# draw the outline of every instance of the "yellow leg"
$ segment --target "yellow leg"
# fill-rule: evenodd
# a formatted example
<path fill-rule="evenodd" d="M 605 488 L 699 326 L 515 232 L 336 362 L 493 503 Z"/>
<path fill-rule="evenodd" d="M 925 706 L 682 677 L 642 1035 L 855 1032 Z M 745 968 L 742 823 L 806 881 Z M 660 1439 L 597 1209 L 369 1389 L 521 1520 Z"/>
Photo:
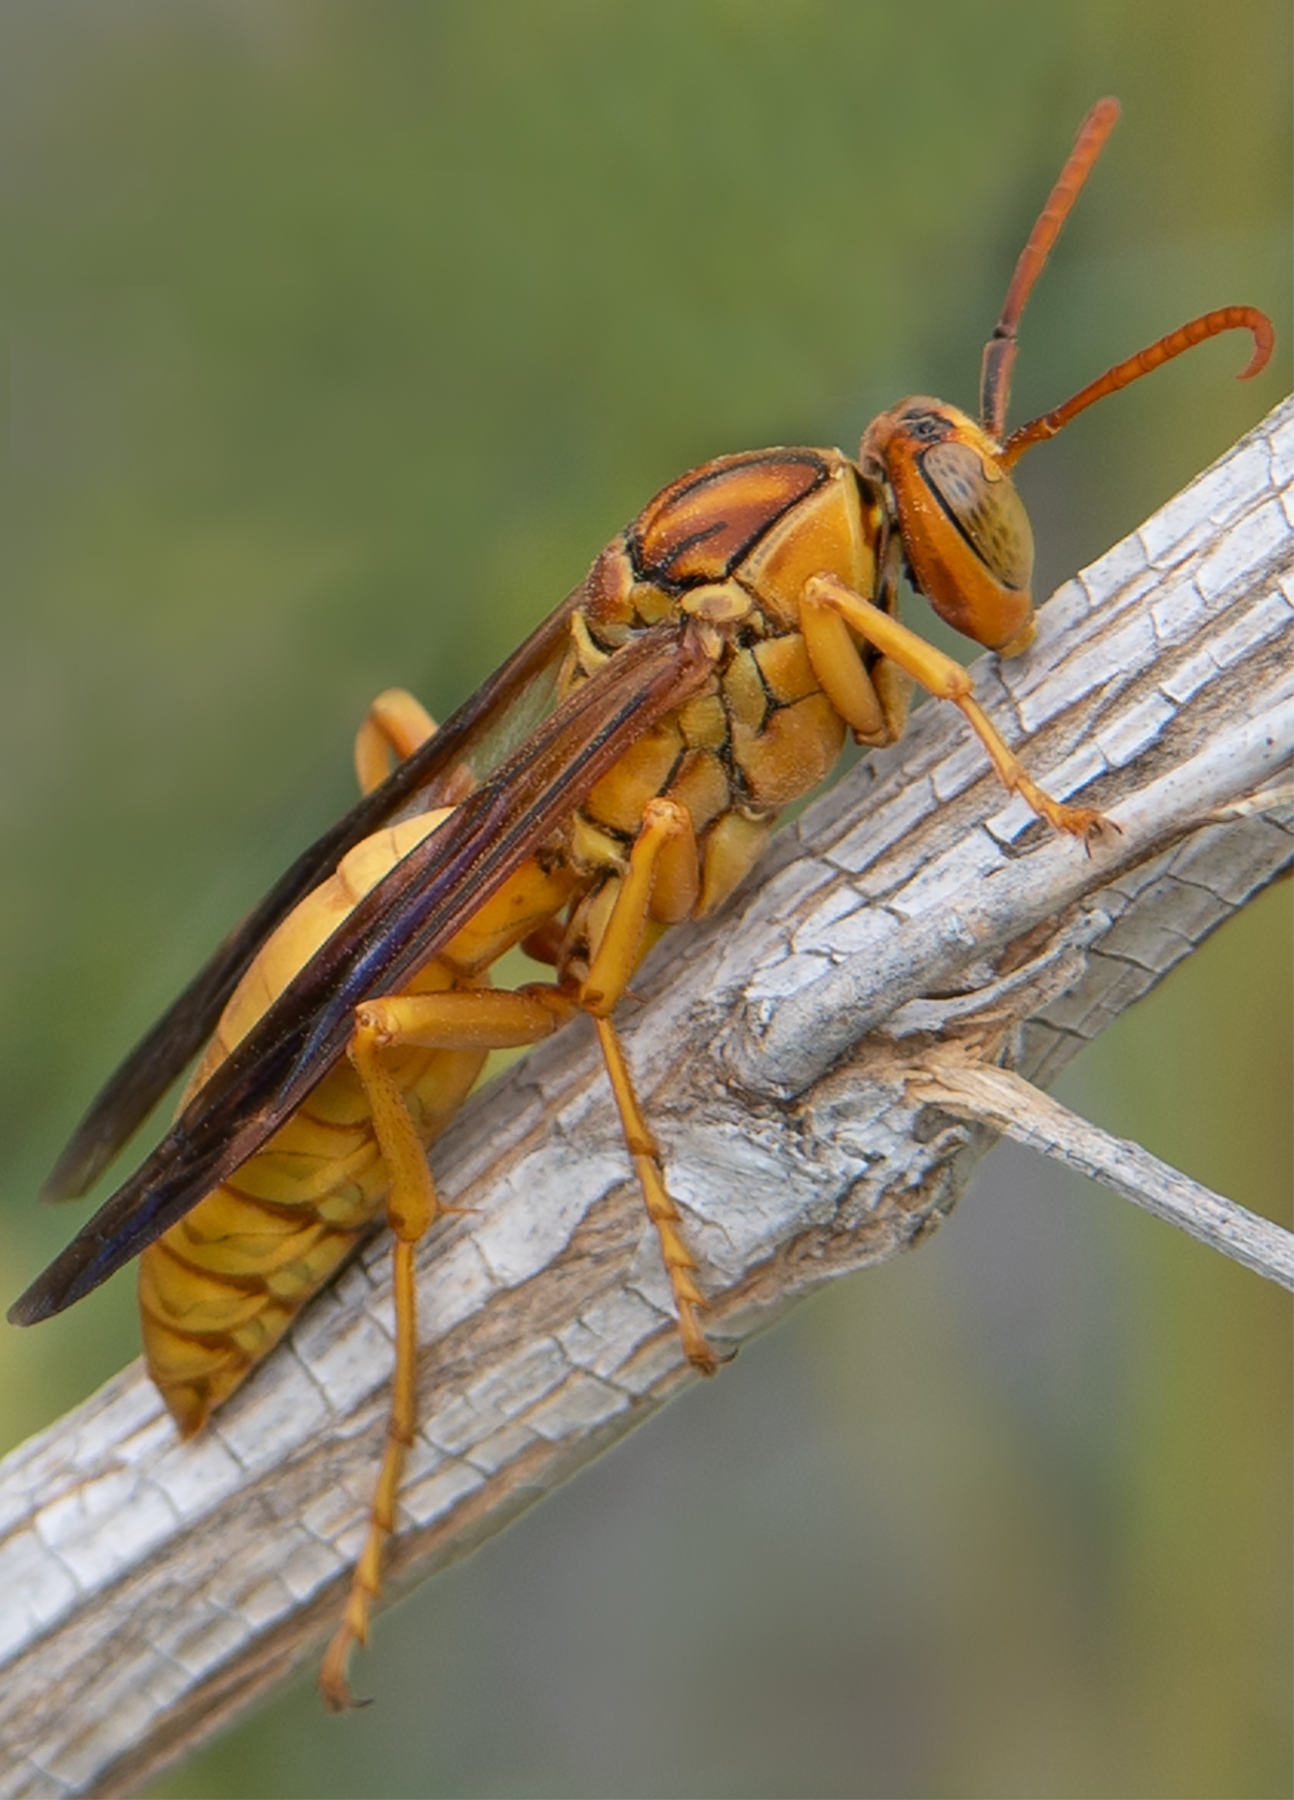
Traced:
<path fill-rule="evenodd" d="M 433 1223 L 439 1208 L 425 1152 L 399 1089 L 381 1059 L 381 1049 L 391 1040 L 360 1011 L 350 1053 L 363 1086 L 390 1182 L 386 1215 L 395 1237 L 393 1264 L 396 1334 L 396 1354 L 386 1448 L 370 1514 L 367 1537 L 353 1577 L 343 1621 L 330 1643 L 321 1669 L 320 1686 L 326 1705 L 337 1711 L 356 1704 L 345 1673 L 351 1646 L 367 1644 L 371 1606 L 380 1591 L 381 1553 L 394 1527 L 396 1495 L 406 1455 L 416 1428 L 416 1295 L 412 1266 L 417 1243 Z"/>
<path fill-rule="evenodd" d="M 656 1228 L 677 1311 L 681 1341 L 689 1361 L 702 1373 L 713 1375 L 721 1360 L 707 1343 L 697 1312 L 706 1304 L 695 1277 L 696 1264 L 681 1236 L 681 1215 L 666 1186 L 657 1146 L 647 1125 L 610 1015 L 623 995 L 642 950 L 654 882 L 666 858 L 686 861 L 688 846 L 695 860 L 695 841 L 691 818 L 686 809 L 671 801 L 658 798 L 647 803 L 626 874 L 579 995 L 579 1004 L 593 1016 L 625 1137 L 649 1217 Z"/>
<path fill-rule="evenodd" d="M 861 661 L 845 627 L 858 634 L 935 696 L 957 705 L 984 746 L 1003 784 L 1058 830 L 1093 841 L 1108 825 L 1100 811 L 1058 803 L 1033 781 L 972 696 L 971 680 L 963 668 L 894 618 L 828 574 L 815 576 L 807 583 L 802 601 L 806 639 L 813 655 L 814 635 L 826 643 L 825 618 L 832 615 L 840 621 L 840 637 L 849 641 L 851 656 L 845 657 L 836 645 L 833 666 L 820 668 L 815 655 L 814 666 L 828 696 L 851 724 L 855 722 L 848 707 L 855 704 L 855 667 L 861 670 Z"/>
<path fill-rule="evenodd" d="M 850 726 L 858 742 L 878 749 L 896 741 L 902 732 L 907 705 L 903 704 L 897 717 L 889 717 L 882 692 L 865 665 L 843 616 L 833 606 L 816 604 L 806 597 L 801 606 L 801 627 L 811 664 L 830 702 Z"/>
<path fill-rule="evenodd" d="M 589 973 L 580 989 L 580 1005 L 596 1017 L 609 1015 L 624 993 L 643 946 L 653 886 L 662 861 L 691 845 L 691 862 L 696 863 L 695 838 L 690 814 L 681 805 L 667 799 L 648 800 L 626 873 L 600 943 L 595 946 Z"/>
<path fill-rule="evenodd" d="M 384 780 L 394 763 L 404 760 L 436 731 L 435 722 L 417 700 L 405 690 L 392 688 L 384 691 L 375 698 L 356 736 L 354 751 L 355 768 L 361 792 L 367 794 Z"/>
<path fill-rule="evenodd" d="M 698 1314 L 706 1302 L 695 1277 L 696 1263 L 682 1239 L 680 1213 L 665 1184 L 658 1149 L 644 1119 L 614 1025 L 609 1018 L 597 1016 L 595 1025 L 622 1123 L 622 1129 L 648 1213 L 657 1231 L 664 1265 L 671 1284 L 683 1349 L 690 1363 L 702 1374 L 714 1375 L 722 1360 L 707 1342 Z"/>
<path fill-rule="evenodd" d="M 691 818 L 684 808 L 669 800 L 652 800 L 644 810 L 644 822 L 588 976 L 576 996 L 548 984 L 537 983 L 514 992 L 489 990 L 394 997 L 360 1009 L 360 1016 L 381 1014 L 388 1041 L 447 1049 L 484 1049 L 514 1047 L 539 1041 L 563 1024 L 578 1009 L 592 1013 L 628 1147 L 649 1217 L 656 1227 L 679 1318 L 680 1338 L 689 1361 L 703 1373 L 712 1374 L 721 1360 L 707 1343 L 697 1316 L 705 1301 L 695 1278 L 696 1265 L 681 1236 L 682 1217 L 666 1186 L 657 1146 L 647 1125 L 610 1014 L 622 997 L 641 950 L 655 876 L 664 858 L 677 855 L 680 843 L 694 846 Z"/>
<path fill-rule="evenodd" d="M 446 1049 L 510 1048 L 537 1042 L 559 1028 L 577 1009 L 592 1012 L 625 1138 L 648 1214 L 656 1228 L 679 1319 L 680 1338 L 687 1358 L 701 1372 L 712 1375 L 721 1360 L 706 1341 L 697 1313 L 705 1302 L 695 1277 L 696 1264 L 683 1241 L 681 1215 L 666 1186 L 658 1150 L 636 1096 L 622 1047 L 608 1015 L 622 997 L 641 949 L 654 877 L 664 857 L 676 854 L 680 840 L 693 843 L 691 820 L 685 809 L 668 800 L 649 801 L 627 871 L 586 980 L 577 996 L 541 982 L 513 992 L 488 989 L 390 997 L 358 1009 L 360 1023 L 380 1021 L 383 1042 Z M 419 1163 L 426 1165 L 419 1145 Z"/>
<path fill-rule="evenodd" d="M 441 1210 L 425 1153 L 399 1088 L 381 1059 L 384 1048 L 409 1042 L 435 1048 L 509 1047 L 548 1036 L 575 1011 L 574 1002 L 558 991 L 542 988 L 514 993 L 487 990 L 392 997 L 358 1007 L 350 1054 L 363 1086 L 390 1183 L 385 1215 L 394 1235 L 393 1260 L 396 1350 L 387 1443 L 371 1509 L 368 1533 L 355 1571 L 343 1619 L 325 1654 L 320 1677 L 321 1696 L 333 1711 L 356 1705 L 347 1677 L 350 1649 L 367 1644 L 372 1606 L 380 1592 L 382 1554 L 394 1527 L 397 1495 L 406 1457 L 416 1430 L 417 1323 L 414 1266 L 416 1247 Z"/>

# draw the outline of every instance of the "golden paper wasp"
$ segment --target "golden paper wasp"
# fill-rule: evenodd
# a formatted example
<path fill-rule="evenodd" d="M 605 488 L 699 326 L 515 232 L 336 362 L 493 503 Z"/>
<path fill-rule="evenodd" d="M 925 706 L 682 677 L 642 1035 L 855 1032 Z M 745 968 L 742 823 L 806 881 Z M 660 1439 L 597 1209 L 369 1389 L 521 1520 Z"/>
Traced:
<path fill-rule="evenodd" d="M 1032 532 L 1009 472 L 1021 455 L 1093 403 L 1206 338 L 1237 328 L 1254 335 L 1247 377 L 1264 367 L 1274 339 L 1268 319 L 1248 306 L 1211 311 L 1116 366 L 1062 405 L 1006 436 L 1005 420 L 1020 317 L 1032 286 L 1119 112 L 1108 99 L 1092 110 L 1021 256 L 983 360 L 979 422 L 932 398 L 909 398 L 868 425 L 856 459 L 832 449 L 779 448 L 719 458 L 671 483 L 599 555 L 585 580 L 441 731 L 406 694 L 380 696 L 358 736 L 359 805 L 297 861 L 129 1058 L 94 1103 L 47 1184 L 54 1196 L 85 1192 L 193 1056 L 207 1046 L 169 1134 L 10 1312 L 23 1325 L 65 1309 L 137 1254 L 148 1365 L 183 1435 L 198 1431 L 381 1217 L 394 1231 L 397 1348 L 388 1446 L 345 1617 L 325 1658 L 321 1687 L 331 1706 L 349 1705 L 348 1651 L 366 1638 L 406 1450 L 416 1429 L 414 1251 L 440 1210 L 425 1151 L 467 1094 L 491 1049 L 536 1043 L 581 1011 L 593 1018 L 641 1190 L 671 1283 L 684 1355 L 705 1374 L 718 1366 L 700 1320 L 704 1301 L 656 1143 L 636 1099 L 612 1017 L 644 952 L 667 926 L 714 912 L 753 865 L 780 810 L 815 786 L 834 764 L 849 730 L 862 745 L 890 745 L 902 735 L 913 683 L 959 707 L 1005 785 L 1055 828 L 1091 844 L 1107 828 L 1097 810 L 1058 802 L 1033 780 L 975 700 L 967 673 L 896 617 L 904 576 L 958 632 L 1006 657 L 1025 651 L 1033 635 Z M 554 973 L 515 991 L 493 988 L 491 966 L 517 944 Z"/>

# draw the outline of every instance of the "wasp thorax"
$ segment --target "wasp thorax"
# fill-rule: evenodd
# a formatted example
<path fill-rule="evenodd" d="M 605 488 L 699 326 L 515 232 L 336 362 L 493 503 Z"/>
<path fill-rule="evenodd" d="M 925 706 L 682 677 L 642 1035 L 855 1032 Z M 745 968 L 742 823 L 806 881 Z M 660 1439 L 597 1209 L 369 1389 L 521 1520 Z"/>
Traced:
<path fill-rule="evenodd" d="M 873 421 L 863 439 L 859 457 L 865 473 L 883 483 L 890 494 L 912 581 L 946 622 L 975 641 L 1007 654 L 1022 648 L 1030 636 L 1033 539 L 1027 513 L 1000 459 L 1000 446 L 969 416 L 932 398 L 914 397 Z"/>

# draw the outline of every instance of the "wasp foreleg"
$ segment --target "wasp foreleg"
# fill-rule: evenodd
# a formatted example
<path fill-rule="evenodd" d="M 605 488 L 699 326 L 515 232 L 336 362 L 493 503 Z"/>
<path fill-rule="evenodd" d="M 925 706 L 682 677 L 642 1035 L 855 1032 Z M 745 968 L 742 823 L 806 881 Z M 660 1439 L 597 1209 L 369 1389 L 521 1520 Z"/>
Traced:
<path fill-rule="evenodd" d="M 815 653 L 815 640 L 825 641 L 824 618 L 830 614 L 914 678 L 935 698 L 950 700 L 957 705 L 986 750 L 1001 781 L 1009 791 L 1019 793 L 1033 811 L 1058 830 L 1091 841 L 1107 826 L 1102 814 L 1095 809 L 1070 806 L 1055 800 L 1034 782 L 973 697 L 970 677 L 958 663 L 831 575 L 817 575 L 807 583 L 802 601 L 805 634 L 814 668 L 832 702 L 853 723 L 847 705 L 852 695 L 853 673 L 849 660 L 831 667 Z M 861 668 L 861 661 L 854 647 L 851 662 Z"/>

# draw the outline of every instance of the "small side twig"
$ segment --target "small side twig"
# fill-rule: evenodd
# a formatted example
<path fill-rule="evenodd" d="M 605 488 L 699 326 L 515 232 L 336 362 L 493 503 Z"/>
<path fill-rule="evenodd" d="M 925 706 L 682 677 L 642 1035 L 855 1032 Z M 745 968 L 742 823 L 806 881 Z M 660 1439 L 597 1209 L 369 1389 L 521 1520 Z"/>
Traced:
<path fill-rule="evenodd" d="M 1106 1133 L 1011 1071 L 956 1060 L 946 1052 L 936 1052 L 924 1066 L 914 1066 L 910 1077 L 922 1097 L 954 1114 L 977 1121 L 1105 1185 L 1143 1209 L 1267 1278 L 1294 1292 L 1294 1234 L 1202 1186 L 1136 1144 Z"/>

